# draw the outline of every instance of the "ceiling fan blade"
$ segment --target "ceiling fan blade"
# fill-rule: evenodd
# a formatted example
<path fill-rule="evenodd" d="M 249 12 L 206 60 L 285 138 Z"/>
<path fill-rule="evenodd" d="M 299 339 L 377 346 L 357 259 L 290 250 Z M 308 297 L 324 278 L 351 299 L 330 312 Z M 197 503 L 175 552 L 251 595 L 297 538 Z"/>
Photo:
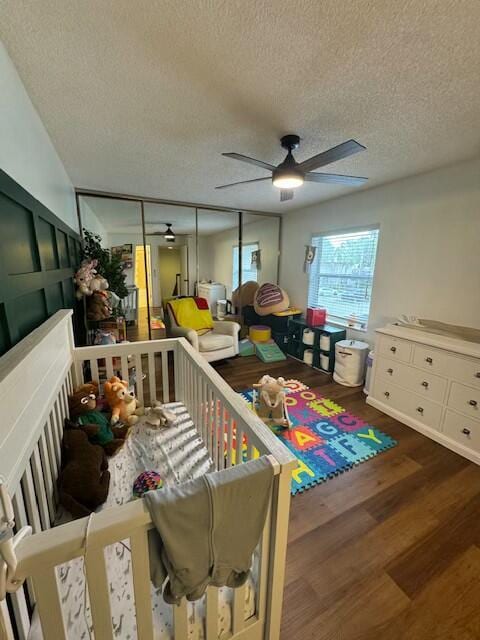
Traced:
<path fill-rule="evenodd" d="M 358 186 L 363 184 L 367 182 L 369 178 L 363 177 L 352 176 L 344 175 L 320 173 L 306 173 L 304 177 L 305 181 L 311 182 L 333 184 L 340 184 L 354 186 Z"/>
<path fill-rule="evenodd" d="M 280 201 L 282 202 L 290 200 L 292 200 L 294 196 L 294 191 L 291 189 L 281 189 L 280 192 Z"/>
<path fill-rule="evenodd" d="M 273 179 L 269 176 L 267 177 L 260 178 L 254 179 L 241 181 L 215 187 L 215 189 L 222 189 L 244 184 L 257 182 L 269 180 Z"/>
<path fill-rule="evenodd" d="M 235 153 L 222 153 L 223 156 L 231 158 L 257 166 L 271 171 L 275 170 L 275 166 L 270 164 L 241 154 Z"/>
<path fill-rule="evenodd" d="M 314 156 L 298 164 L 298 168 L 303 171 L 307 172 L 340 160 L 349 156 L 365 150 L 366 147 L 352 139 Z"/>

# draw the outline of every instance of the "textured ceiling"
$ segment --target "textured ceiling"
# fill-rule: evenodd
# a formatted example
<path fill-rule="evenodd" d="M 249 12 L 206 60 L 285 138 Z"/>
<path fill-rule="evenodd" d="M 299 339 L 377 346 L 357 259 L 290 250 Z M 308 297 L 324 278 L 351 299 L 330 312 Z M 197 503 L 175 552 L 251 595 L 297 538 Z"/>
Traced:
<path fill-rule="evenodd" d="M 368 151 L 328 167 L 333 172 L 366 175 L 371 186 L 477 155 L 480 145 L 480 0 L 274 0 L 209 0 L 138 2 L 127 0 L 0 0 L 0 34 L 75 186 L 256 209 L 286 211 L 351 191 L 343 187 L 309 184 L 296 191 L 295 201 L 279 204 L 277 190 L 268 182 L 215 192 L 215 185 L 267 175 L 262 170 L 222 157 L 220 153 L 234 151 L 277 164 L 284 157 L 277 139 L 290 131 L 304 138 L 297 156 L 300 160 L 352 137 L 368 147 Z"/>

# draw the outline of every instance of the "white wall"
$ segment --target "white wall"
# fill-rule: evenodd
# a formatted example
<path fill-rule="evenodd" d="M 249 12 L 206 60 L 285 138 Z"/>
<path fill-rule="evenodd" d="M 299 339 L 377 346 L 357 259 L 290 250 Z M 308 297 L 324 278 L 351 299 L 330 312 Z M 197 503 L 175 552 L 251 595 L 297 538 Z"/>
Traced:
<path fill-rule="evenodd" d="M 291 301 L 302 308 L 306 307 L 308 277 L 302 272 L 305 247 L 314 233 L 345 229 L 378 223 L 380 227 L 378 250 L 369 325 L 367 334 L 351 331 L 352 336 L 372 341 L 374 329 L 404 313 L 426 318 L 480 328 L 480 160 L 477 159 L 340 198 L 287 214 L 284 219 L 280 283 L 289 293 Z"/>
<path fill-rule="evenodd" d="M 204 237 L 204 251 L 199 251 L 200 259 L 200 277 L 223 283 L 227 285 L 227 296 L 230 297 L 232 288 L 233 258 L 233 247 L 238 244 L 238 229 L 234 228 Z M 262 217 L 257 221 L 243 225 L 243 244 L 258 242 L 261 253 L 261 268 L 258 274 L 258 280 L 260 284 L 266 282 L 277 282 L 279 221 L 275 218 Z"/>
<path fill-rule="evenodd" d="M 102 246 L 106 248 L 110 248 L 110 240 L 106 229 L 84 198 L 83 197 L 80 201 L 81 223 L 83 228 L 84 228 L 91 232 L 101 236 L 102 240 Z"/>
<path fill-rule="evenodd" d="M 39 117 L 3 44 L 0 41 L 0 168 L 11 177 L 74 230 L 79 231 L 75 205 L 74 191 L 70 180 L 44 126 Z"/>

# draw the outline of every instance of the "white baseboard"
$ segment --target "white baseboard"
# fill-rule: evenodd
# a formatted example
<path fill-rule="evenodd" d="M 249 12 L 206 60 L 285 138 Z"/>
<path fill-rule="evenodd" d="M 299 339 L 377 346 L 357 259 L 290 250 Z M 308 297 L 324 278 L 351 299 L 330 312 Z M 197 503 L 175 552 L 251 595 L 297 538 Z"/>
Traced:
<path fill-rule="evenodd" d="M 437 430 L 427 426 L 416 420 L 394 409 L 388 405 L 376 399 L 370 394 L 366 399 L 366 403 L 378 409 L 384 413 L 394 418 L 400 422 L 414 429 L 422 434 L 475 463 L 480 465 L 480 454 L 475 452 L 443 434 Z"/>

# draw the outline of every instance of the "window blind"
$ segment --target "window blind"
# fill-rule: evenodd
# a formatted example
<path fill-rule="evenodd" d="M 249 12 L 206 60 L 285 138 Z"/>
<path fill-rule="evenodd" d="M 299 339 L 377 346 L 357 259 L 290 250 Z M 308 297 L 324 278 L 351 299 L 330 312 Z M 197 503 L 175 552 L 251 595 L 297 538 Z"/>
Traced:
<path fill-rule="evenodd" d="M 242 283 L 249 281 L 257 281 L 257 271 L 256 267 L 252 268 L 251 263 L 251 253 L 259 249 L 259 243 L 242 244 Z M 239 272 L 238 268 L 239 262 L 238 256 L 239 256 L 239 246 L 233 246 L 233 263 L 232 286 L 232 291 L 239 287 Z"/>
<path fill-rule="evenodd" d="M 330 320 L 340 320 L 361 328 L 366 328 L 369 314 L 379 230 L 371 228 L 343 233 L 317 235 L 312 238 L 312 245 L 316 247 L 316 255 L 310 271 L 308 291 L 308 306 L 325 307 Z"/>

